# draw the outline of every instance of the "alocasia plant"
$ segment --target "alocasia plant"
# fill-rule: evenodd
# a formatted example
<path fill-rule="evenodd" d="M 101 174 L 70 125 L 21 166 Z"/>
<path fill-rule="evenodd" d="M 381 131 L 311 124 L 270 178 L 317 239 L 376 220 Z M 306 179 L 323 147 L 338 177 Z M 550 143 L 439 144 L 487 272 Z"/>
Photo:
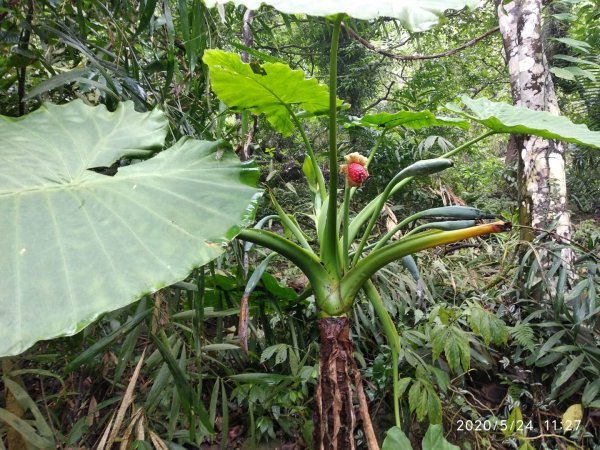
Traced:
<path fill-rule="evenodd" d="M 463 118 L 437 117 L 430 112 L 403 111 L 366 116 L 347 125 L 371 127 L 382 130 L 379 140 L 369 155 L 349 154 L 342 171 L 346 178 L 341 206 L 338 201 L 337 113 L 341 102 L 336 98 L 338 38 L 345 12 L 359 18 L 371 18 L 386 15 L 399 18 L 411 30 L 427 29 L 444 9 L 463 7 L 472 2 L 428 2 L 426 7 L 403 1 L 338 2 L 328 1 L 287 1 L 269 0 L 265 2 L 287 13 L 301 13 L 328 16 L 333 25 L 330 59 L 328 111 L 322 109 L 324 88 L 313 80 L 302 79 L 293 71 L 282 64 L 265 63 L 259 71 L 243 64 L 238 56 L 217 50 L 206 51 L 203 60 L 209 67 L 213 90 L 222 101 L 235 111 L 247 110 L 263 114 L 281 133 L 290 134 L 290 123 L 295 126 L 306 148 L 305 173 L 314 198 L 315 242 L 309 242 L 306 232 L 271 198 L 282 222 L 298 243 L 277 234 L 257 228 L 243 230 L 239 235 L 241 239 L 267 247 L 292 261 L 308 277 L 316 302 L 321 341 L 319 381 L 316 392 L 315 448 L 354 449 L 354 391 L 357 398 L 365 436 L 370 449 L 379 448 L 371 423 L 359 371 L 352 357 L 352 346 L 349 340 L 349 317 L 359 292 L 363 290 L 380 319 L 392 350 L 394 377 L 394 401 L 396 426 L 400 426 L 398 403 L 398 374 L 399 336 L 370 277 L 390 262 L 425 249 L 471 237 L 508 230 L 510 223 L 498 222 L 476 225 L 474 220 L 496 217 L 468 207 L 437 208 L 412 215 L 380 239 L 370 235 L 387 199 L 415 177 L 441 172 L 452 165 L 447 158 L 496 133 L 520 133 L 571 139 L 596 146 L 599 135 L 571 124 L 567 119 L 551 120 L 544 114 L 491 102 L 485 104 L 495 113 L 488 117 L 478 108 L 482 101 L 463 100 L 473 113 L 449 107 Z M 399 171 L 382 193 L 354 216 L 350 218 L 350 204 L 358 186 L 368 178 L 368 166 L 384 135 L 395 127 L 455 126 L 468 129 L 467 117 L 490 127 L 489 131 L 456 148 L 437 159 L 419 161 Z M 327 114 L 329 121 L 329 183 L 328 190 L 314 151 L 299 119 L 303 110 L 313 114 Z M 430 223 L 393 242 L 389 239 L 401 228 L 414 221 L 430 217 L 441 217 L 461 220 Z M 235 0 L 251 8 L 259 7 L 259 1 Z M 537 124 L 545 121 L 559 126 L 551 129 Z M 243 95 L 238 95 L 238 85 L 248 86 Z M 285 81 L 293 75 L 293 87 L 288 88 Z"/>
<path fill-rule="evenodd" d="M 399 342 L 396 330 L 370 277 L 390 262 L 428 248 L 507 229 L 508 224 L 499 222 L 476 225 L 473 221 L 490 217 L 472 208 L 453 207 L 415 213 L 380 239 L 370 234 L 386 200 L 414 177 L 436 173 L 451 166 L 448 158 L 491 134 L 513 132 L 561 138 L 598 146 L 598 134 L 577 128 L 564 119 L 552 120 L 545 115 L 496 103 L 464 100 L 471 113 L 452 108 L 461 118 L 438 117 L 430 112 L 400 112 L 366 116 L 351 125 L 383 130 L 376 147 L 350 170 L 340 205 L 338 191 L 337 114 L 342 102 L 336 98 L 338 38 L 345 13 L 364 20 L 381 16 L 397 17 L 410 31 L 429 29 L 445 9 L 477 5 L 474 0 L 428 1 L 425 6 L 404 0 L 337 1 L 331 0 L 270 0 L 266 2 L 286 12 L 327 16 L 333 22 L 329 88 L 282 64 L 265 64 L 258 70 L 242 63 L 238 56 L 212 49 L 204 54 L 214 91 L 230 108 L 264 114 L 275 129 L 286 135 L 297 130 L 306 148 L 307 160 L 304 169 L 314 197 L 314 242 L 272 199 L 281 219 L 297 243 L 277 234 L 255 228 L 243 229 L 251 221 L 258 191 L 252 186 L 258 174 L 250 164 L 240 164 L 230 152 L 220 150 L 224 143 L 183 140 L 152 158 L 119 169 L 113 177 L 90 169 L 111 166 L 123 158 L 146 158 L 162 147 L 167 123 L 160 112 L 136 113 L 130 103 L 121 104 L 114 113 L 101 107 L 91 108 L 78 101 L 64 106 L 47 105 L 22 119 L 0 117 L 0 215 L 6 231 L 0 234 L 0 356 L 18 354 L 38 340 L 75 333 L 103 312 L 122 307 L 144 294 L 183 279 L 192 268 L 205 263 L 223 251 L 222 243 L 236 236 L 267 247 L 290 259 L 307 275 L 317 305 L 321 335 L 320 376 L 316 396 L 317 409 L 316 438 L 318 448 L 354 448 L 354 391 L 357 396 L 369 448 L 378 448 L 349 339 L 349 313 L 361 289 L 373 304 L 393 352 L 395 425 L 400 426 L 397 391 Z M 372 158 L 384 135 L 395 127 L 452 126 L 467 128 L 465 117 L 479 122 L 492 130 L 435 159 L 418 162 L 399 171 L 383 192 L 351 218 L 350 207 L 357 186 L 366 179 Z M 300 115 L 326 115 L 329 123 L 329 187 L 301 122 Z M 462 220 L 455 222 L 435 222 L 391 242 L 397 230 L 416 220 L 435 217 Z M 250 8 L 258 7 L 258 1 L 239 0 Z"/>

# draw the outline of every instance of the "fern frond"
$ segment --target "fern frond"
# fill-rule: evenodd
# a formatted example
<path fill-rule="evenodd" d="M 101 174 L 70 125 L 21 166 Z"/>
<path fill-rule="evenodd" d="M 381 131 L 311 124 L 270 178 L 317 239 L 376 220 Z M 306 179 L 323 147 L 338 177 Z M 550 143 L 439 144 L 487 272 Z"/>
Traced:
<path fill-rule="evenodd" d="M 523 323 L 519 323 L 510 329 L 510 334 L 513 339 L 520 345 L 531 351 L 533 351 L 535 344 L 534 338 L 535 338 L 534 332 L 532 328 L 527 324 Z"/>

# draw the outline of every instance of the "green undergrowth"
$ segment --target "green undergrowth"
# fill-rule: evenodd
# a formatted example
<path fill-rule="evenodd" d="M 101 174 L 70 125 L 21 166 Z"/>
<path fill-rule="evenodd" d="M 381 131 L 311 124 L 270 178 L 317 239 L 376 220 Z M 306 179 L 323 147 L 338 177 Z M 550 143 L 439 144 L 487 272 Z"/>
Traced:
<path fill-rule="evenodd" d="M 462 449 L 491 448 L 592 448 L 600 442 L 596 424 L 600 401 L 600 335 L 597 324 L 598 256 L 587 247 L 589 236 L 575 244 L 577 278 L 571 281 L 561 276 L 560 245 L 533 243 L 520 247 L 515 232 L 510 236 L 495 236 L 418 255 L 421 277 L 418 282 L 399 264 L 380 271 L 375 281 L 401 337 L 400 374 L 402 430 L 394 429 L 391 354 L 374 310 L 366 300 L 355 305 L 352 337 L 380 442 L 389 430 L 388 448 L 401 433 L 415 448 L 426 448 L 437 423 L 448 441 Z M 240 298 L 245 288 L 241 250 L 238 245 L 215 265 L 199 269 L 188 281 L 169 287 L 131 307 L 107 315 L 75 337 L 41 343 L 14 361 L 12 371 L 3 374 L 4 387 L 17 397 L 24 407 L 23 432 L 33 441 L 56 447 L 104 448 L 111 439 L 127 440 L 129 448 L 257 448 L 261 445 L 309 445 L 312 438 L 312 404 L 317 373 L 317 334 L 310 321 L 315 313 L 313 297 L 299 294 L 307 283 L 284 260 L 272 259 L 250 295 L 250 335 L 248 356 L 240 350 L 236 334 Z M 256 265 L 266 256 L 255 253 Z M 0 437 L 8 430 L 1 422 Z"/>

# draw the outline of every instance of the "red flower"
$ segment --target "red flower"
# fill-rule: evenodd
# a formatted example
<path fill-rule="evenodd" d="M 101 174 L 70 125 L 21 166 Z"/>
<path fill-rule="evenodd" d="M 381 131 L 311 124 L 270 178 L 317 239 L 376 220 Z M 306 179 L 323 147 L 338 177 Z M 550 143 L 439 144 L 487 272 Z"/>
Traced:
<path fill-rule="evenodd" d="M 349 187 L 357 187 L 362 185 L 369 175 L 368 171 L 366 167 L 368 159 L 356 152 L 344 156 L 347 164 L 340 165 L 340 173 L 345 174 L 346 176 L 346 182 Z"/>
<path fill-rule="evenodd" d="M 347 171 L 349 179 L 356 185 L 359 186 L 367 179 L 369 175 L 367 169 L 362 165 L 358 163 L 352 163 L 348 165 Z"/>

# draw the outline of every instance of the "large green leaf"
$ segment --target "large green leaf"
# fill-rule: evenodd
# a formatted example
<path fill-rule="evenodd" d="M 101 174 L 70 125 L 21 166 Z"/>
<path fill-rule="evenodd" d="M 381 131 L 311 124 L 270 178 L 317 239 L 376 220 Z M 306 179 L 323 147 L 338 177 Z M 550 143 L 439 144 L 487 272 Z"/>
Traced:
<path fill-rule="evenodd" d="M 258 9 L 262 3 L 272 6 L 283 13 L 292 14 L 304 14 L 316 16 L 328 16 L 343 13 L 355 18 L 368 20 L 380 17 L 390 17 L 399 19 L 406 28 L 412 31 L 424 31 L 436 24 L 444 11 L 450 9 L 459 10 L 465 7 L 475 8 L 480 3 L 476 0 L 430 0 L 417 2 L 409 0 L 347 0 L 343 1 L 337 0 L 233 0 L 236 5 L 244 5 L 250 9 Z M 218 4 L 228 3 L 230 0 L 205 0 L 208 7 Z"/>
<path fill-rule="evenodd" d="M 234 110 L 250 110 L 256 114 L 264 113 L 274 128 L 284 135 L 289 135 L 294 131 L 294 126 L 290 117 L 289 108 L 299 107 L 312 114 L 328 113 L 329 107 L 329 94 L 327 86 L 319 84 L 316 79 L 307 79 L 301 70 L 293 70 L 285 64 L 277 63 L 266 63 L 261 66 L 254 66 L 242 62 L 239 55 L 218 50 L 209 50 L 204 53 L 203 60 L 209 67 L 212 88 L 219 98 L 230 108 Z"/>
<path fill-rule="evenodd" d="M 435 126 L 454 126 L 464 129 L 468 129 L 470 125 L 467 120 L 447 117 L 436 117 L 431 111 L 425 110 L 423 111 L 400 111 L 393 113 L 382 112 L 377 114 L 366 115 L 359 120 L 359 124 L 375 128 L 389 129 L 401 126 L 414 129 L 418 129 Z"/>
<path fill-rule="evenodd" d="M 506 103 L 493 102 L 484 98 L 472 99 L 466 96 L 460 98 L 469 111 L 465 111 L 456 105 L 450 104 L 446 106 L 453 111 L 472 119 L 499 133 L 506 133 L 532 135 L 600 148 L 600 132 L 590 131 L 584 124 L 574 124 L 566 117 L 553 115 L 548 112 L 536 111 L 527 108 L 514 106 Z"/>
<path fill-rule="evenodd" d="M 136 113 L 132 103 L 121 104 L 114 113 L 102 107 L 91 108 L 79 100 L 63 106 L 47 104 L 35 112 L 19 119 L 0 117 L 0 215 L 3 227 L 0 239 L 0 356 L 19 354 L 38 340 L 76 333 L 104 312 L 124 306 L 140 297 L 184 278 L 193 267 L 206 263 L 223 252 L 222 243 L 231 238 L 251 220 L 257 190 L 249 185 L 256 181 L 257 171 L 251 166 L 242 164 L 229 152 L 217 152 L 220 143 L 184 140 L 146 161 L 120 168 L 114 177 L 86 169 L 109 165 L 126 155 L 147 156 L 162 146 L 166 131 L 166 120 L 160 112 Z"/>

